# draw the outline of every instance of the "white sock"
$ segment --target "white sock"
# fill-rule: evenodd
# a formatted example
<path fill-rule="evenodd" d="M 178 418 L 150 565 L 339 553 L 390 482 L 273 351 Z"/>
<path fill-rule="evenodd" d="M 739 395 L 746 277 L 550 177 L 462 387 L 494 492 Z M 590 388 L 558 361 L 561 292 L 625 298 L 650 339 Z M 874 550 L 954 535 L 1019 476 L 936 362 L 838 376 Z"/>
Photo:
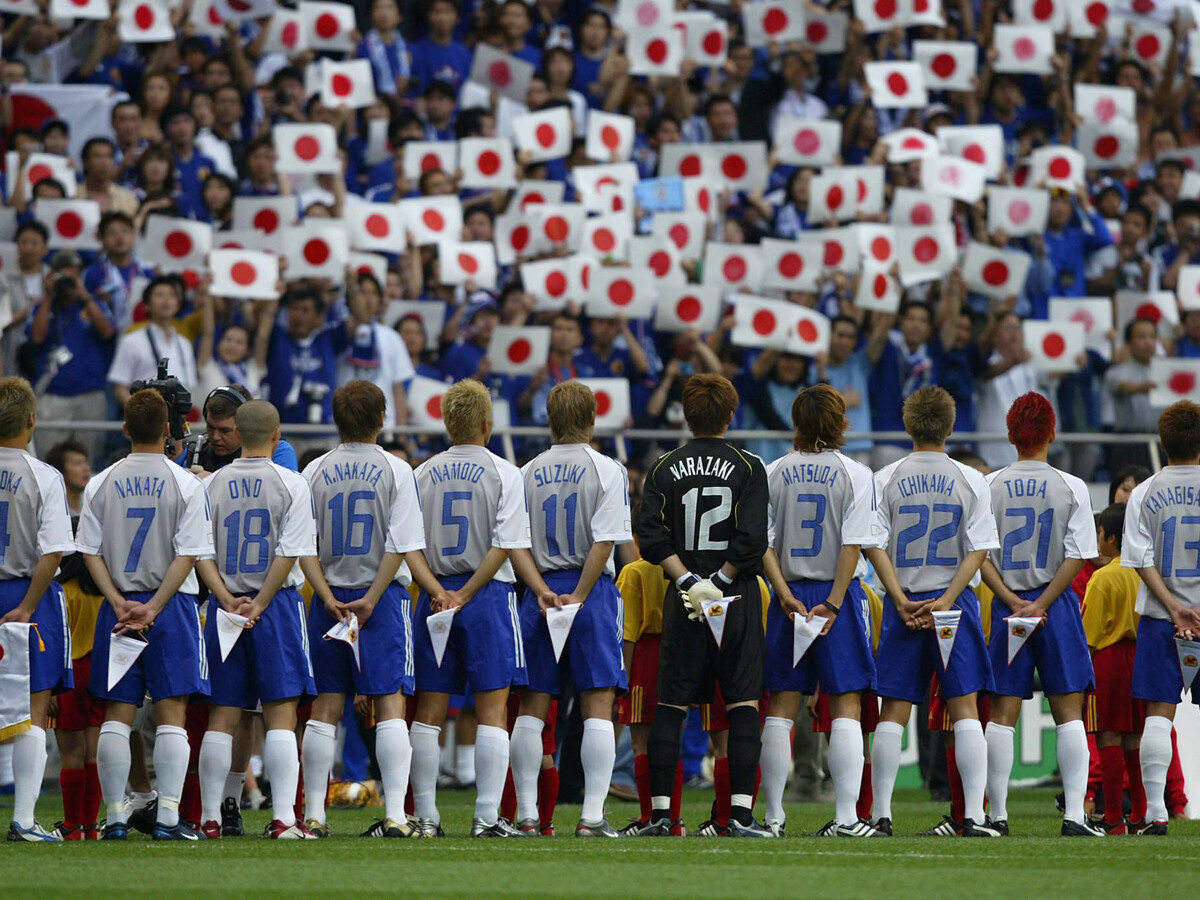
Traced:
<path fill-rule="evenodd" d="M 461 785 L 472 785 L 477 780 L 476 769 L 476 754 L 475 745 L 458 744 L 455 749 L 455 769 L 456 777 Z M 475 740 L 478 741 L 478 734 Z"/>
<path fill-rule="evenodd" d="M 409 780 L 412 753 L 407 724 L 403 718 L 379 722 L 376 726 L 376 753 L 383 785 L 386 817 L 398 822 L 405 822 L 404 802 Z"/>
<path fill-rule="evenodd" d="M 953 724 L 955 738 L 956 762 L 962 779 L 964 792 L 964 816 L 981 825 L 984 821 L 984 797 L 988 779 L 988 745 L 980 722 L 976 719 L 961 719 Z"/>
<path fill-rule="evenodd" d="M 498 810 L 509 766 L 509 737 L 505 729 L 493 726 L 479 725 L 476 732 L 475 759 L 476 789 L 477 793 L 475 817 L 488 825 L 494 824 L 498 817 Z"/>
<path fill-rule="evenodd" d="M 616 755 L 615 730 L 612 721 L 608 719 L 590 718 L 585 719 L 581 747 L 581 760 L 584 776 L 584 794 L 581 821 L 596 822 L 604 818 L 604 802 L 611 784 Z"/>
<path fill-rule="evenodd" d="M 285 729 L 271 729 L 266 732 L 263 747 L 263 757 L 270 776 L 272 791 L 272 817 L 287 826 L 295 824 L 294 805 L 299 777 L 299 758 L 295 732 Z"/>
<path fill-rule="evenodd" d="M 131 764 L 130 736 L 132 727 L 116 721 L 105 721 L 101 727 L 98 740 L 97 755 L 97 771 L 102 791 L 102 796 L 107 809 L 107 817 L 110 824 L 127 822 L 128 815 L 125 800 L 125 790 Z"/>
<path fill-rule="evenodd" d="M 832 720 L 828 752 L 828 767 L 834 787 L 837 820 L 839 824 L 850 826 L 858 821 L 857 806 L 864 765 L 864 757 L 861 725 L 857 720 L 850 718 L 837 718 Z"/>
<path fill-rule="evenodd" d="M 157 727 L 153 756 L 159 800 L 157 821 L 170 828 L 179 823 L 179 806 L 190 757 L 190 748 L 185 728 L 174 726 L 161 725 Z"/>
<path fill-rule="evenodd" d="M 233 735 L 209 730 L 204 736 L 201 745 L 198 764 L 202 810 L 201 823 L 212 821 L 221 823 L 221 808 L 233 753 Z"/>
<path fill-rule="evenodd" d="M 892 815 L 891 804 L 893 791 L 900 764 L 902 741 L 905 730 L 905 725 L 888 721 L 882 721 L 877 724 L 872 745 L 872 784 L 874 813 L 876 821 L 883 818 L 891 819 Z"/>
<path fill-rule="evenodd" d="M 1057 726 L 1057 757 L 1064 786 L 1065 800 L 1065 818 L 1080 823 L 1087 821 L 1084 806 L 1090 759 L 1086 733 L 1083 722 L 1078 719 Z"/>
<path fill-rule="evenodd" d="M 47 758 L 46 731 L 38 726 L 32 726 L 13 740 L 13 767 L 15 788 L 13 820 L 21 827 L 27 829 L 33 826 L 35 806 L 42 786 Z"/>
<path fill-rule="evenodd" d="M 440 751 L 438 740 L 442 728 L 415 721 L 410 730 L 410 741 L 412 750 L 410 779 L 413 791 L 415 814 L 418 818 L 440 823 L 440 817 L 436 804 L 436 788 L 439 771 Z"/>
<path fill-rule="evenodd" d="M 13 753 L 13 746 L 11 742 L 0 744 L 0 786 L 7 786 L 13 784 L 14 781 L 12 759 Z"/>
<path fill-rule="evenodd" d="M 765 718 L 762 731 L 760 756 L 761 790 L 764 802 L 764 817 L 766 822 L 785 822 L 785 812 L 783 806 L 783 797 L 792 763 L 791 732 L 793 721 L 786 718 L 770 716 Z"/>
<path fill-rule="evenodd" d="M 302 746 L 302 758 L 305 793 L 305 819 L 314 819 L 323 824 L 326 822 L 325 803 L 330 775 L 333 767 L 336 751 L 336 726 L 310 718 L 306 726 Z"/>
<path fill-rule="evenodd" d="M 1169 817 L 1165 797 L 1167 773 L 1172 757 L 1171 729 L 1173 724 L 1170 719 L 1160 716 L 1146 716 L 1140 751 L 1142 777 L 1147 797 L 1147 822 L 1167 821 Z"/>
<path fill-rule="evenodd" d="M 230 771 L 225 778 L 223 793 L 223 799 L 233 799 L 240 809 L 246 778 L 246 772 L 236 772 Z"/>
<path fill-rule="evenodd" d="M 516 718 L 510 740 L 512 773 L 517 797 L 517 820 L 538 819 L 538 781 L 542 758 L 542 734 L 545 722 L 535 717 L 522 715 Z"/>
<path fill-rule="evenodd" d="M 990 810 L 990 818 L 994 821 L 1007 820 L 1007 797 L 1014 760 L 1014 727 L 1002 725 L 994 721 L 988 724 L 985 735 L 987 751 L 987 772 L 986 789 Z M 960 751 L 956 750 L 956 756 Z"/>

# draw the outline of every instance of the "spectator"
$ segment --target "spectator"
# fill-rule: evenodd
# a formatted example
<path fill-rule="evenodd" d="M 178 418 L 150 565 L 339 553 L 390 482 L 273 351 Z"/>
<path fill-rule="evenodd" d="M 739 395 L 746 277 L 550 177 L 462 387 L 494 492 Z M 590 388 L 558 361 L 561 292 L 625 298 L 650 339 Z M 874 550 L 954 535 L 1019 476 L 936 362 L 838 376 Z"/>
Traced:
<path fill-rule="evenodd" d="M 419 96 L 434 80 L 446 82 L 457 89 L 466 81 L 470 71 L 472 54 L 463 44 L 456 40 L 454 36 L 460 20 L 460 11 L 457 0 L 434 0 L 429 4 L 427 16 L 428 35 L 412 46 L 412 56 L 410 93 L 415 90 Z"/>
<path fill-rule="evenodd" d="M 1154 433 L 1157 429 L 1158 412 L 1150 405 L 1149 395 L 1156 385 L 1151 376 L 1150 363 L 1155 354 L 1158 343 L 1157 325 L 1153 320 L 1137 318 L 1127 324 L 1124 331 L 1124 351 L 1128 359 L 1109 368 L 1104 377 L 1104 388 L 1112 401 L 1116 433 Z M 1130 465 L 1150 467 L 1150 451 L 1144 443 L 1108 445 L 1108 469 L 1113 472 Z"/>
<path fill-rule="evenodd" d="M 125 333 L 118 342 L 114 359 L 108 371 L 108 379 L 118 403 L 123 407 L 131 395 L 130 385 L 135 381 L 155 379 L 159 360 L 166 358 L 169 362 L 169 372 L 191 391 L 199 387 L 193 344 L 177 331 L 176 318 L 182 309 L 183 301 L 177 280 L 159 275 L 149 282 L 143 292 L 141 300 L 147 315 L 146 325 Z"/>
<path fill-rule="evenodd" d="M 832 321 L 829 353 L 815 356 L 815 365 L 810 371 L 810 383 L 826 383 L 837 389 L 846 401 L 846 417 L 849 423 L 849 432 L 862 434 L 872 430 L 869 388 L 871 367 L 866 355 L 866 346 L 861 344 L 861 330 L 857 321 L 847 316 L 839 316 Z M 865 465 L 869 465 L 873 443 L 868 438 L 852 438 L 842 447 L 842 452 Z"/>
<path fill-rule="evenodd" d="M 49 447 L 45 457 L 46 463 L 62 473 L 68 508 L 73 519 L 78 517 L 82 509 L 83 494 L 92 475 L 88 447 L 76 440 L 68 439 Z"/>
<path fill-rule="evenodd" d="M 415 374 L 407 349 L 396 331 L 381 324 L 378 319 L 383 302 L 383 288 L 373 274 L 364 272 L 355 277 L 349 288 L 349 306 L 359 323 L 339 367 L 338 374 L 338 386 L 355 379 L 369 380 L 382 390 L 387 402 L 384 421 L 384 429 L 407 424 L 409 415 L 405 385 Z"/>
<path fill-rule="evenodd" d="M 193 211 L 201 207 L 201 189 L 206 176 L 217 169 L 216 162 L 196 150 L 195 141 L 197 130 L 196 120 L 191 111 L 183 107 L 173 107 L 163 112 L 162 125 L 173 158 L 175 179 L 183 199 L 184 210 Z"/>
<path fill-rule="evenodd" d="M 111 140 L 97 137 L 89 139 L 82 149 L 83 178 L 78 191 L 78 197 L 98 202 L 101 212 L 120 212 L 131 217 L 136 214 L 138 206 L 137 199 L 130 190 L 116 183 L 115 146 Z"/>
<path fill-rule="evenodd" d="M 990 350 L 986 367 L 980 375 L 976 427 L 982 432 L 1006 435 L 1008 430 L 1006 422 L 1007 413 L 1017 398 L 1031 392 L 1048 395 L 1043 378 L 1029 362 L 1030 354 L 1024 343 L 1021 319 L 1015 313 L 1009 312 L 996 317 L 990 324 L 981 343 L 985 352 Z M 1017 461 L 1016 450 L 1007 439 L 980 442 L 978 453 L 993 471 Z"/>
<path fill-rule="evenodd" d="M 377 93 L 403 97 L 406 93 L 410 75 L 408 51 L 399 30 L 402 20 L 401 11 L 397 0 L 372 0 L 370 7 L 370 28 L 357 46 L 356 57 L 370 61 Z"/>

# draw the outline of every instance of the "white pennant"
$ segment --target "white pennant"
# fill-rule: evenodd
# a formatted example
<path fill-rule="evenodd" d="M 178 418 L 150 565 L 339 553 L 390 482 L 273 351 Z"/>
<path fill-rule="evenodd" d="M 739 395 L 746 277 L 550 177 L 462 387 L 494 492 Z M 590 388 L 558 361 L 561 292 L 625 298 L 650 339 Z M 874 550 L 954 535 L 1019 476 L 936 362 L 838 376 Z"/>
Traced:
<path fill-rule="evenodd" d="M 352 650 L 357 668 L 361 671 L 361 664 L 359 644 L 359 626 L 356 614 L 351 613 L 348 618 L 341 620 L 326 632 L 324 636 L 324 640 L 337 640 L 347 643 Z"/>
<path fill-rule="evenodd" d="M 1200 641 L 1177 638 L 1176 642 L 1179 661 L 1185 690 L 1189 690 L 1194 682 L 1197 672 L 1200 668 Z"/>
<path fill-rule="evenodd" d="M 795 615 L 793 622 L 794 631 L 793 646 L 793 667 L 797 666 L 800 661 L 818 636 L 828 621 L 828 617 L 815 616 L 810 620 L 800 615 Z"/>
<path fill-rule="evenodd" d="M 226 661 L 233 648 L 244 631 L 251 626 L 248 618 L 237 614 L 228 612 L 223 608 L 217 607 L 217 628 L 222 662 Z"/>
<path fill-rule="evenodd" d="M 544 611 L 556 662 L 561 660 L 562 653 L 576 617 L 582 608 L 582 604 L 575 603 L 558 608 L 551 608 Z"/>
<path fill-rule="evenodd" d="M 961 610 L 933 611 L 934 627 L 944 669 L 948 667 L 948 662 L 951 655 L 962 613 Z"/>
<path fill-rule="evenodd" d="M 457 608 L 431 614 L 426 621 L 437 665 L 440 667 L 447 646 L 452 625 L 453 616 Z"/>
<path fill-rule="evenodd" d="M 127 635 L 111 635 L 108 658 L 108 669 L 107 690 L 112 691 L 116 684 L 120 682 L 149 644 L 146 639 Z"/>
<path fill-rule="evenodd" d="M 1031 636 L 1040 623 L 1040 617 L 1021 617 L 1013 616 L 1006 619 L 1008 636 L 1007 652 L 1008 656 L 1008 664 L 1010 665 L 1018 652 Z"/>
<path fill-rule="evenodd" d="M 718 646 L 721 646 L 729 603 L 740 599 L 740 595 L 730 597 L 724 597 L 701 601 L 703 612 L 710 629 Z"/>

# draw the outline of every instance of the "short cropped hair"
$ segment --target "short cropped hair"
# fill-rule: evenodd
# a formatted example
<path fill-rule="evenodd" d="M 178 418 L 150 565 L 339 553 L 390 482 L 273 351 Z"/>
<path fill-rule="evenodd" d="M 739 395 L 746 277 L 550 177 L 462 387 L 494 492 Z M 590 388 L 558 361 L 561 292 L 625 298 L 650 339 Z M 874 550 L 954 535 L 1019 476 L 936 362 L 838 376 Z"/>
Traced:
<path fill-rule="evenodd" d="M 464 379 L 453 385 L 442 397 L 442 414 L 447 433 L 454 444 L 464 444 L 475 440 L 481 436 L 492 419 L 492 405 L 490 393 L 479 381 L 472 379 Z"/>
<path fill-rule="evenodd" d="M 215 422 L 235 417 L 238 411 L 245 402 L 251 400 L 251 395 L 248 389 L 238 384 L 224 385 L 221 393 L 212 393 L 205 401 L 203 411 L 206 418 L 210 418 Z M 238 404 L 225 392 L 231 392 L 243 396 L 243 404 Z"/>
<path fill-rule="evenodd" d="M 553 444 L 588 443 L 592 438 L 597 408 L 597 398 L 590 388 L 576 380 L 570 380 L 556 385 L 550 390 L 546 402 L 549 427 Z"/>
<path fill-rule="evenodd" d="M 1098 529 L 1103 531 L 1110 539 L 1114 540 L 1119 551 L 1123 543 L 1123 531 L 1126 508 L 1126 503 L 1113 503 L 1097 515 L 1096 524 Z"/>
<path fill-rule="evenodd" d="M 1021 454 L 1027 456 L 1031 455 L 1050 443 L 1054 435 L 1056 427 L 1056 415 L 1050 402 L 1041 394 L 1034 392 L 1029 392 L 1018 398 L 1007 413 L 1008 440 Z"/>
<path fill-rule="evenodd" d="M 845 399 L 839 391 L 827 384 L 819 384 L 800 390 L 792 404 L 792 422 L 795 429 L 794 444 L 795 449 L 811 453 L 837 449 L 845 444 L 844 432 L 847 426 Z"/>
<path fill-rule="evenodd" d="M 133 444 L 152 444 L 163 440 L 168 422 L 168 409 L 165 399 L 154 389 L 144 389 L 133 394 L 127 402 L 124 409 L 126 430 Z"/>
<path fill-rule="evenodd" d="M 90 459 L 89 450 L 80 442 L 73 439 L 67 439 L 52 446 L 47 452 L 45 462 L 58 471 L 65 474 L 66 459 L 69 454 L 78 454 Z"/>
<path fill-rule="evenodd" d="M 343 442 L 373 443 L 383 427 L 386 408 L 386 399 L 381 389 L 373 383 L 363 380 L 352 380 L 335 391 L 332 400 L 334 421 Z"/>
<path fill-rule="evenodd" d="M 952 396 L 942 388 L 937 386 L 930 386 L 917 390 L 904 401 L 902 414 L 905 428 L 916 444 L 925 445 L 941 445 L 953 430 L 956 414 L 956 408 Z"/>
<path fill-rule="evenodd" d="M 709 437 L 719 435 L 727 428 L 738 405 L 738 396 L 730 380 L 718 374 L 697 374 L 686 379 L 682 394 L 682 402 L 685 419 L 689 428 L 696 437 Z"/>
<path fill-rule="evenodd" d="M 260 448 L 269 443 L 276 429 L 280 424 L 280 415 L 272 404 L 263 400 L 249 400 L 235 411 L 237 428 L 243 447 Z"/>
<path fill-rule="evenodd" d="M 37 401 L 36 396 L 28 381 L 17 377 L 0 378 L 0 439 L 9 439 L 19 437 L 28 425 L 31 416 L 36 414 Z"/>
<path fill-rule="evenodd" d="M 1200 454 L 1200 406 L 1190 400 L 1182 400 L 1174 403 L 1163 412 L 1159 420 L 1159 429 L 1160 439 L 1169 461 L 1178 462 L 1196 459 Z"/>

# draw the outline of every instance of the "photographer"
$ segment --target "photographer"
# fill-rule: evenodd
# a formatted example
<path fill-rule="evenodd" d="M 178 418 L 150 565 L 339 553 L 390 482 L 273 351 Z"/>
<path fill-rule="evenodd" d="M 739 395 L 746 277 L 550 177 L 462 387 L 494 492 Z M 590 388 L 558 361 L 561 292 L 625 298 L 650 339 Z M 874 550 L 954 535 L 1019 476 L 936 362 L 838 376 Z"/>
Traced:
<path fill-rule="evenodd" d="M 142 299 L 148 314 L 148 323 L 145 327 L 123 334 L 117 346 L 116 353 L 108 372 L 108 381 L 113 384 L 116 400 L 123 406 L 131 396 L 130 385 L 133 381 L 154 379 L 158 368 L 158 361 L 164 357 L 170 360 L 171 373 L 190 391 L 197 383 L 196 363 L 191 342 L 176 331 L 175 321 L 183 302 L 179 286 L 173 278 L 160 276 L 151 280 L 143 292 Z"/>
<path fill-rule="evenodd" d="M 191 466 L 192 471 L 202 476 L 206 473 L 212 473 L 241 457 L 242 453 L 242 441 L 236 425 L 236 411 L 247 401 L 252 399 L 249 391 L 241 385 L 233 384 L 214 389 L 205 400 L 202 411 L 206 424 L 206 436 L 196 457 Z M 294 448 L 285 440 L 281 440 L 275 450 L 272 459 L 275 464 L 293 471 L 298 471 L 298 460 Z M 186 452 L 175 460 L 183 465 L 186 461 Z"/>
<path fill-rule="evenodd" d="M 44 422 L 103 419 L 107 408 L 104 378 L 113 356 L 116 329 L 110 308 L 85 290 L 82 278 L 83 262 L 74 250 L 61 249 L 52 256 L 49 274 L 45 278 L 43 297 L 36 307 L 29 324 L 28 337 L 36 349 L 35 386 L 38 396 L 38 415 Z M 40 428 L 38 440 L 47 448 L 74 437 L 85 446 L 91 459 L 96 459 L 103 443 L 104 433 Z"/>

